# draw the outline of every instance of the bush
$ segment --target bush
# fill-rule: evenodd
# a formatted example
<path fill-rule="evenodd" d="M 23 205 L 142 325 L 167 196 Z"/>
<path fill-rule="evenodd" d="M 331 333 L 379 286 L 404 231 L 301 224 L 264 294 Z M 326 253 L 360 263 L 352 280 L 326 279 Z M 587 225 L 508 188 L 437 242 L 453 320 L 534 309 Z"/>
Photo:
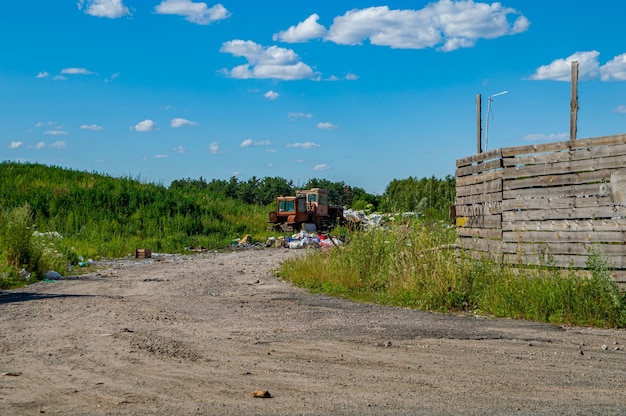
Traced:
<path fill-rule="evenodd" d="M 30 205 L 26 204 L 22 206 L 6 210 L 0 216 L 0 275 L 2 279 L 0 286 L 7 287 L 24 283 L 31 279 L 43 279 L 46 271 L 58 269 L 62 271 L 64 265 L 63 256 L 57 255 L 54 242 L 49 239 L 47 235 L 35 233 L 35 219 Z"/>

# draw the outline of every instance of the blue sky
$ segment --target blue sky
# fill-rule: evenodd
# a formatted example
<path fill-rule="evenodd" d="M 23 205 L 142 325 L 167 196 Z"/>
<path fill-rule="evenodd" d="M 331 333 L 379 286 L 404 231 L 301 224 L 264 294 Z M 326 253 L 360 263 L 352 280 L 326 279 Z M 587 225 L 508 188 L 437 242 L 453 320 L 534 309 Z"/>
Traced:
<path fill-rule="evenodd" d="M 220 179 L 277 176 L 302 184 L 311 178 L 327 178 L 381 194 L 392 179 L 454 175 L 455 159 L 476 153 L 475 95 L 483 96 L 483 127 L 489 96 L 493 96 L 486 149 L 569 139 L 570 60 L 580 61 L 578 138 L 626 133 L 626 4 L 621 0 L 602 0 L 593 2 L 506 0 L 499 2 L 465 1 L 327 1 L 205 2 L 185 0 L 22 0 L 3 3 L 0 25 L 0 160 L 31 162 L 132 177 L 168 185 L 173 179 L 190 178 Z"/>

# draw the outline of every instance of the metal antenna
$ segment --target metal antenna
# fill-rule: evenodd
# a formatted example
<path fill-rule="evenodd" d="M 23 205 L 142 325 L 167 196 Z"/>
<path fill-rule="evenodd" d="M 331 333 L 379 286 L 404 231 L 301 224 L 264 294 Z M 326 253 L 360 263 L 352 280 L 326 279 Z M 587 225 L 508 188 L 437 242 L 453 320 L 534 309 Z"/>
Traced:
<path fill-rule="evenodd" d="M 488 148 L 488 144 L 489 124 L 489 119 L 491 111 L 491 104 L 494 98 L 497 96 L 503 95 L 508 93 L 508 91 L 504 91 L 491 95 L 488 99 L 488 106 L 486 119 L 485 134 L 485 152 Z"/>

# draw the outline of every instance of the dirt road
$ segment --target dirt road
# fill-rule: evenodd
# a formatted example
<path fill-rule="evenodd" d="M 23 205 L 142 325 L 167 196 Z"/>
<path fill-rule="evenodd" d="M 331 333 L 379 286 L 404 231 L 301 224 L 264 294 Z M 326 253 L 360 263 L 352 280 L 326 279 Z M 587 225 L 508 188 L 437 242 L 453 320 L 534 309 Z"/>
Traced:
<path fill-rule="evenodd" d="M 72 279 L 34 284 L 25 288 L 0 294 L 0 415 L 138 415 L 147 414 L 266 415 L 537 414 L 626 415 L 626 335 L 624 331 L 558 327 L 520 321 L 432 314 L 406 309 L 360 304 L 320 295 L 313 295 L 271 276 L 273 271 L 286 257 L 305 254 L 299 250 L 267 249 L 183 256 L 159 255 L 147 260 L 129 259 L 109 262 L 105 269 Z M 251 391 L 268 390 L 272 398 L 252 398 Z"/>

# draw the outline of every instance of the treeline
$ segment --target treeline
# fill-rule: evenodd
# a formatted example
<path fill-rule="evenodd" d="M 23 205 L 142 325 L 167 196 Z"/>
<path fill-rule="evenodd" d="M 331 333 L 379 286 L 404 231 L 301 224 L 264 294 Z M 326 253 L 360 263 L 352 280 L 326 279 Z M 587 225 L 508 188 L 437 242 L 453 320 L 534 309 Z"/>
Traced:
<path fill-rule="evenodd" d="M 391 181 L 381 199 L 380 209 L 385 212 L 418 212 L 431 217 L 444 218 L 449 215 L 450 206 L 454 204 L 456 196 L 456 182 L 455 177 L 449 175 L 442 179 L 438 179 L 433 176 L 429 178 L 417 178 L 411 177 L 401 180 L 395 179 Z"/>
<path fill-rule="evenodd" d="M 201 177 L 197 179 L 188 178 L 173 181 L 169 189 L 189 189 L 206 191 L 232 198 L 249 204 L 268 205 L 274 201 L 277 196 L 295 195 L 296 190 L 300 189 L 321 188 L 329 191 L 329 199 L 331 203 L 361 210 L 369 204 L 376 209 L 380 201 L 380 197 L 368 193 L 362 188 L 349 186 L 343 182 L 334 182 L 324 179 L 311 179 L 299 186 L 294 185 L 293 181 L 278 177 L 270 177 L 258 178 L 254 176 L 244 182 L 233 176 L 228 180 L 214 179 L 208 182 Z"/>
<path fill-rule="evenodd" d="M 311 179 L 299 186 L 294 185 L 293 181 L 279 177 L 251 178 L 246 181 L 242 181 L 235 177 L 231 177 L 229 181 L 214 179 L 208 182 L 201 177 L 197 179 L 190 178 L 173 181 L 169 188 L 176 190 L 200 190 L 235 199 L 249 204 L 270 205 L 279 195 L 294 195 L 297 189 L 321 188 L 328 190 L 331 203 L 357 210 L 368 209 L 372 211 L 395 212 L 418 212 L 428 215 L 441 217 L 448 214 L 450 206 L 454 203 L 455 195 L 455 178 L 451 175 L 443 179 L 439 179 L 434 177 L 420 179 L 411 177 L 402 180 L 394 179 L 387 187 L 383 195 L 376 195 L 368 193 L 362 188 L 349 186 L 344 182 L 334 182 L 324 179 Z"/>

